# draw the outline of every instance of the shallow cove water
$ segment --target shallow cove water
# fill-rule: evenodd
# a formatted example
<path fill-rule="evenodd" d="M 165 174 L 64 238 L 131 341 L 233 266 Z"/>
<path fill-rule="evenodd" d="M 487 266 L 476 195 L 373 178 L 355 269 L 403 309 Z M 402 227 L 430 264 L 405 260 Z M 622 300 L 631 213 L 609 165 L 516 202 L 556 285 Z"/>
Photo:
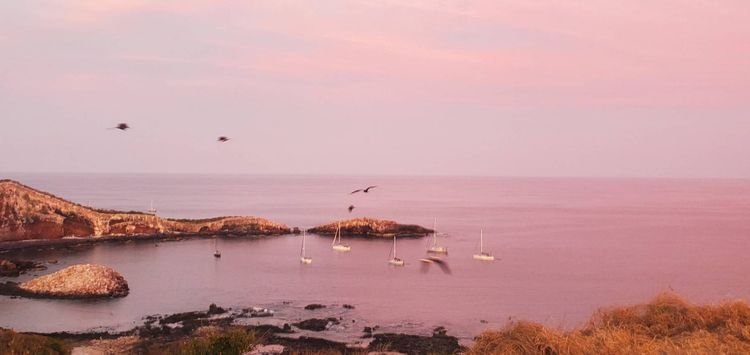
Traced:
<path fill-rule="evenodd" d="M 77 263 L 99 263 L 113 267 L 129 281 L 131 292 L 126 298 L 92 301 L 14 299 L 0 295 L 0 326 L 25 331 L 78 331 L 101 327 L 127 330 L 147 315 L 206 309 L 211 302 L 226 307 L 265 306 L 279 311 L 279 318 L 286 321 L 334 314 L 357 322 L 341 332 L 359 335 L 363 327 L 376 324 L 389 330 L 426 334 L 435 326 L 445 326 L 449 333 L 467 339 L 487 328 L 503 326 L 511 319 L 523 319 L 566 328 L 582 325 L 599 307 L 643 302 L 669 288 L 695 302 L 712 302 L 735 298 L 750 299 L 747 271 L 750 267 L 750 180 L 661 180 L 432 177 L 315 177 L 293 176 L 4 174 L 1 178 L 10 178 L 76 202 L 106 209 L 147 210 L 152 200 L 163 217 L 198 218 L 225 215 L 253 215 L 304 228 L 343 218 L 369 216 L 431 227 L 436 216 L 440 243 L 449 248 L 448 262 L 454 274 L 446 275 L 436 268 L 421 274 L 419 262 L 430 242 L 429 238 L 398 240 L 398 253 L 408 264 L 401 268 L 387 265 L 391 241 L 343 238 L 353 249 L 348 253 L 332 252 L 329 238 L 309 235 L 306 250 L 313 259 L 312 265 L 299 264 L 300 236 L 224 239 L 217 241 L 223 258 L 214 259 L 212 238 L 165 242 L 105 243 L 77 250 L 28 251 L 1 255 L 36 260 L 59 260 L 47 270 L 8 280 L 21 281 Z M 484 249 L 496 255 L 498 262 L 482 262 L 471 259 L 478 250 L 480 228 L 484 229 Z M 323 303 L 330 307 L 319 313 L 302 310 L 307 303 Z M 348 191 L 372 184 L 380 185 L 368 194 L 348 195 Z M 355 310 L 343 310 L 342 304 L 355 305 Z M 351 204 L 357 206 L 350 215 L 345 208 Z"/>

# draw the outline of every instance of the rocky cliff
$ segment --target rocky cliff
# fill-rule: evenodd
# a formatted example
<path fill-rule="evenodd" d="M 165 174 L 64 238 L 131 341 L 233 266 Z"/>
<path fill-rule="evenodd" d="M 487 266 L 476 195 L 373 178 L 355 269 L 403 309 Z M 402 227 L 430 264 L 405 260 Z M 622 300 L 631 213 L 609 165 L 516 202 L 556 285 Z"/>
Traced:
<path fill-rule="evenodd" d="M 165 219 L 154 215 L 137 212 L 124 212 L 99 210 L 80 205 L 32 188 L 11 180 L 0 180 L 0 241 L 9 241 L 31 239 L 59 239 L 65 237 L 85 237 L 169 234 L 214 234 L 221 233 L 267 235 L 274 235 L 290 233 L 290 228 L 284 225 L 256 217 L 221 217 L 199 220 L 181 220 Z"/>
<path fill-rule="evenodd" d="M 347 236 L 376 237 L 383 238 L 387 238 L 395 236 L 402 237 L 420 237 L 428 235 L 432 230 L 416 225 L 404 225 L 393 221 L 368 218 L 359 218 L 334 222 L 312 228 L 307 230 L 308 232 L 323 235 L 333 235 L 340 224 L 342 235 Z"/>

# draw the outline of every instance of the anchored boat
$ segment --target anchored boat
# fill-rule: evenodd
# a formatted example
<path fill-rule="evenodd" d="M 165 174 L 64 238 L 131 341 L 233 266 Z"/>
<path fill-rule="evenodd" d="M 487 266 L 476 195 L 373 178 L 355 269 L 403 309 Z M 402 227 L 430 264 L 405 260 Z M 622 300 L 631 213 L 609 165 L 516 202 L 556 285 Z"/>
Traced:
<path fill-rule="evenodd" d="M 441 254 L 446 254 L 449 252 L 448 251 L 447 247 L 439 246 L 437 242 L 436 220 L 436 218 L 434 219 L 433 230 L 433 241 L 432 245 L 427 251 L 428 253 Z"/>
<path fill-rule="evenodd" d="M 337 225 L 337 229 L 335 233 L 332 245 L 332 249 L 336 251 L 343 252 L 347 252 L 351 251 L 351 246 L 342 243 L 341 240 L 341 236 L 340 221 Z"/>
<path fill-rule="evenodd" d="M 221 258 L 221 253 L 218 249 L 217 245 L 217 241 L 218 237 L 214 237 L 214 247 L 215 251 L 213 255 L 214 255 L 215 258 Z"/>
<path fill-rule="evenodd" d="M 392 248 L 391 253 L 392 258 L 389 260 L 389 264 L 396 266 L 404 266 L 404 260 L 401 259 L 396 256 L 396 237 L 394 234 L 393 239 L 393 244 Z"/>
<path fill-rule="evenodd" d="M 474 254 L 473 257 L 474 259 L 482 261 L 494 261 L 495 257 L 489 253 L 484 251 L 483 248 L 483 230 L 480 229 L 480 253 L 478 254 Z"/>
<path fill-rule="evenodd" d="M 302 244 L 300 256 L 300 262 L 303 264 L 311 264 L 312 262 L 312 258 L 305 255 L 305 249 L 306 233 L 307 232 L 303 231 L 302 240 Z"/>

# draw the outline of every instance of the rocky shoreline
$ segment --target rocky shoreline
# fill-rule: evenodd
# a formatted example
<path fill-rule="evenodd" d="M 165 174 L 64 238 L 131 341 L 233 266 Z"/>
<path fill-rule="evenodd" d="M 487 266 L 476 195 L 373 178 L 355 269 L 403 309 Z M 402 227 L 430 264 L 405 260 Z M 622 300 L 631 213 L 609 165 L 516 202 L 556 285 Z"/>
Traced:
<path fill-rule="evenodd" d="M 128 353 L 179 353 L 184 344 L 207 333 L 219 334 L 238 331 L 252 332 L 257 339 L 256 347 L 261 346 L 283 350 L 287 354 L 316 352 L 350 354 L 365 354 L 369 352 L 386 351 L 407 354 L 453 354 L 466 350 L 458 342 L 457 338 L 445 334 L 444 328 L 440 327 L 430 336 L 389 333 L 377 333 L 377 328 L 364 327 L 361 338 L 367 342 L 347 343 L 303 334 L 303 329 L 294 324 L 285 323 L 281 326 L 267 324 L 253 325 L 242 325 L 237 322 L 243 319 L 269 316 L 273 311 L 257 308 L 227 309 L 211 304 L 207 310 L 144 317 L 144 324 L 123 332 L 94 332 L 72 333 L 65 332 L 45 333 L 22 333 L 29 335 L 48 337 L 69 344 L 74 348 L 88 348 L 102 342 L 113 344 L 125 344 L 125 349 L 118 349 Z M 313 323 L 318 322 L 314 317 L 297 323 Z"/>

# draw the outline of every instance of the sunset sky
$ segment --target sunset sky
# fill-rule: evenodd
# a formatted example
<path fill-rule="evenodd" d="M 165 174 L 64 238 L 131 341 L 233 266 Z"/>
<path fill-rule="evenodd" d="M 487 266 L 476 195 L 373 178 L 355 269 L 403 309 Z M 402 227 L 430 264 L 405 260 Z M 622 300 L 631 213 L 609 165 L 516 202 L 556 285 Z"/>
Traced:
<path fill-rule="evenodd" d="M 32 1 L 0 1 L 0 172 L 156 172 L 179 173 L 467 175 L 533 176 L 700 177 L 750 178 L 750 0 L 579 1 L 277 1 L 172 1 L 108 0 Z M 127 132 L 106 129 L 122 121 L 134 127 Z M 234 138 L 223 145 L 214 141 L 220 134 Z"/>

